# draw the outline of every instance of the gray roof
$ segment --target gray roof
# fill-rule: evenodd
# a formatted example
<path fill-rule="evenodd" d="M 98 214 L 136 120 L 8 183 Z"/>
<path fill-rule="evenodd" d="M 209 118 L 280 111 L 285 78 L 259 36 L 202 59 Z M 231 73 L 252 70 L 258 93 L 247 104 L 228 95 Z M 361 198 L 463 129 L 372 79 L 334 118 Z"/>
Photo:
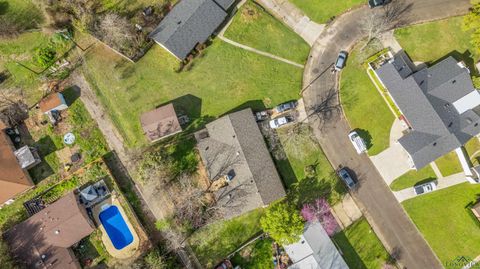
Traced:
<path fill-rule="evenodd" d="M 226 11 L 230 8 L 235 1 L 236 0 L 212 0 L 214 1 L 221 7 Z"/>
<path fill-rule="evenodd" d="M 314 222 L 316 223 L 307 224 L 302 236 L 298 242 L 290 245 L 284 246 L 286 252 L 289 256 L 293 263 L 289 268 L 294 269 L 348 269 L 348 267 L 344 260 L 322 226 L 319 222 Z"/>
<path fill-rule="evenodd" d="M 160 23 L 155 30 L 150 33 L 150 37 L 169 51 L 179 59 L 185 59 L 197 44 L 206 42 L 216 29 L 220 26 L 227 16 L 226 12 L 222 6 L 226 7 L 234 2 L 230 0 L 218 0 L 218 3 L 212 0 L 180 0 Z"/>
<path fill-rule="evenodd" d="M 198 141 L 198 149 L 211 179 L 215 181 L 224 176 L 233 170 L 235 175 L 228 185 L 216 191 L 216 197 L 219 204 L 229 204 L 228 212 L 224 212 L 227 218 L 236 216 L 259 207 L 270 204 L 286 195 L 283 185 L 255 120 L 251 109 L 244 110 L 226 115 L 206 125 L 205 129 L 194 134 Z"/>
<path fill-rule="evenodd" d="M 468 70 L 459 66 L 453 57 L 449 57 L 432 66 L 413 73 L 410 60 L 403 56 L 396 55 L 392 62 L 386 63 L 375 71 L 388 90 L 394 101 L 405 117 L 413 130 L 398 140 L 411 156 L 416 168 L 420 169 L 436 159 L 461 146 L 474 136 L 480 133 L 480 110 L 478 106 L 460 113 L 453 104 L 476 90 L 472 83 Z"/>

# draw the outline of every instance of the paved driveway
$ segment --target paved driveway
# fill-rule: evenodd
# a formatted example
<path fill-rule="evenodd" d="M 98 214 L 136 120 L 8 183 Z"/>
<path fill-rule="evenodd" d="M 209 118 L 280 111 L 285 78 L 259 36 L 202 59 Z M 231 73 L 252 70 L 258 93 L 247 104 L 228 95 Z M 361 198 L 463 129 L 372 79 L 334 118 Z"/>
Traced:
<path fill-rule="evenodd" d="M 442 268 L 441 263 L 431 249 L 398 202 L 366 154 L 358 155 L 346 137 L 350 129 L 340 110 L 331 112 L 322 114 L 319 120 L 311 122 L 316 136 L 329 160 L 335 168 L 340 165 L 348 167 L 355 171 L 360 183 L 358 190 L 352 195 L 361 207 L 371 225 L 379 237 L 389 250 L 397 253 L 398 262 L 408 269 Z M 304 98 L 306 107 L 318 106 L 326 103 L 326 99 L 331 99 L 326 107 L 338 104 L 338 96 L 330 94 L 337 91 L 337 77 L 329 71 L 339 51 L 350 48 L 363 36 L 360 23 L 372 10 L 366 8 L 360 8 L 340 17 L 330 26 L 323 33 L 313 46 L 304 73 Z M 405 17 L 408 23 L 438 19 L 465 13 L 470 6 L 469 0 L 423 0 L 414 2 L 410 1 L 411 11 Z"/>

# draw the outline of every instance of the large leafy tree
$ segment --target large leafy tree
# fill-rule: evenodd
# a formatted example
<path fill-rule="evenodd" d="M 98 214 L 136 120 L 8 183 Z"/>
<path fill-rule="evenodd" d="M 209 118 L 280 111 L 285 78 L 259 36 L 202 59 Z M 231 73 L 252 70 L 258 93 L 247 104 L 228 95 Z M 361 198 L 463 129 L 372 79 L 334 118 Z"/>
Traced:
<path fill-rule="evenodd" d="M 300 239 L 300 235 L 302 234 L 304 226 L 304 222 L 298 211 L 294 205 L 290 203 L 286 202 L 279 202 L 272 205 L 266 210 L 266 214 L 261 218 L 261 225 L 262 229 L 266 232 L 275 240 L 281 244 L 291 244 L 296 242 Z"/>
<path fill-rule="evenodd" d="M 463 30 L 471 32 L 471 42 L 475 49 L 477 53 L 480 53 L 480 0 L 472 0 L 472 5 L 471 12 L 467 15 L 464 17 L 463 26 Z"/>

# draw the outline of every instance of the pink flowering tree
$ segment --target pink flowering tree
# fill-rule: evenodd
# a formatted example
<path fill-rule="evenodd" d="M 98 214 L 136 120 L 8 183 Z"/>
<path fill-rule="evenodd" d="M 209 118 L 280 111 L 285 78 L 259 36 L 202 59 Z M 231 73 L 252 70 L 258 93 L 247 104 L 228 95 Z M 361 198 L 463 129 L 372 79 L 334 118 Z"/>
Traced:
<path fill-rule="evenodd" d="M 302 217 L 308 222 L 311 223 L 316 222 L 320 222 L 322 226 L 326 231 L 329 236 L 331 236 L 335 234 L 339 228 L 339 226 L 336 220 L 331 212 L 331 209 L 327 201 L 323 198 L 319 198 L 312 203 L 308 203 L 303 205 L 301 212 Z"/>

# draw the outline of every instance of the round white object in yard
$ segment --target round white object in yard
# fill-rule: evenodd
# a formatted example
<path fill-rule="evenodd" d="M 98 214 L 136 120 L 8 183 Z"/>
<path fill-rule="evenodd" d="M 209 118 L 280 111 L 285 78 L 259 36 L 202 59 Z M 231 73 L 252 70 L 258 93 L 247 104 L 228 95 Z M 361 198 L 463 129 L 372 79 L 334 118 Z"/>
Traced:
<path fill-rule="evenodd" d="M 72 145 L 75 141 L 75 135 L 72 133 L 68 133 L 66 134 L 65 134 L 63 139 L 64 143 L 68 145 Z"/>

